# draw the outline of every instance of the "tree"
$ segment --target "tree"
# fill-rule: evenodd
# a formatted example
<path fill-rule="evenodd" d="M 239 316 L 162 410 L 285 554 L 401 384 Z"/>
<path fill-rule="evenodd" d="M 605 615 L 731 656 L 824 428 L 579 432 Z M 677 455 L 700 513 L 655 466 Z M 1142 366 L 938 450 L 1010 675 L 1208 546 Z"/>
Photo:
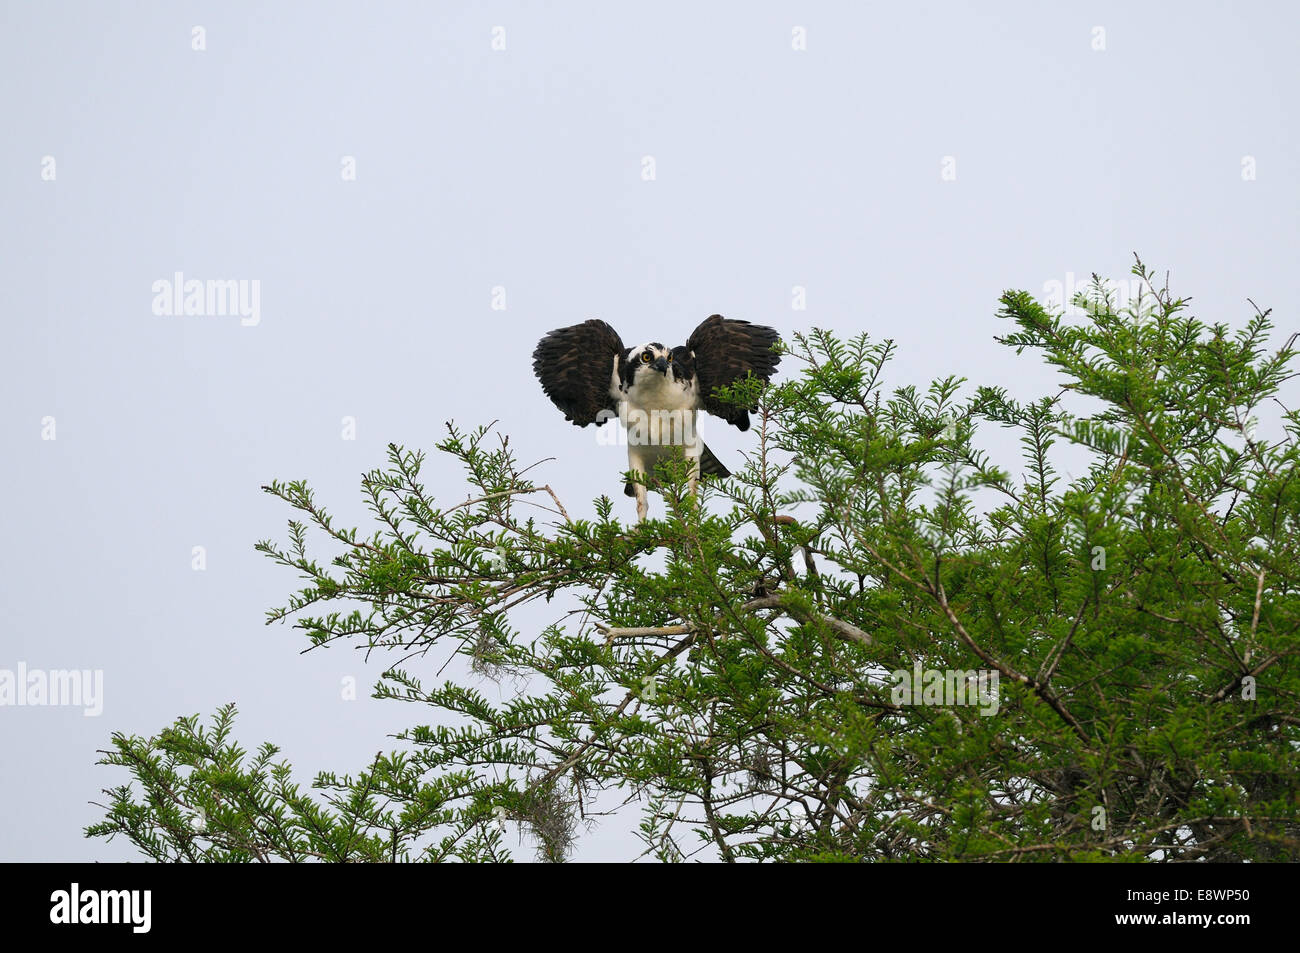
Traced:
<path fill-rule="evenodd" d="M 1053 364 L 1065 378 L 1059 394 L 1023 403 L 996 385 L 965 391 L 959 378 L 885 390 L 894 343 L 815 330 L 788 343 L 785 380 L 763 391 L 739 385 L 728 399 L 759 402 L 752 458 L 741 473 L 694 500 L 678 467 L 662 475 L 666 518 L 624 526 L 602 496 L 591 520 L 571 518 L 552 487 L 535 483 L 492 428 L 450 432 L 437 449 L 464 467 L 474 498 L 448 505 L 430 499 L 420 480 L 425 455 L 390 446 L 388 463 L 361 483 L 377 529 L 340 528 L 303 481 L 266 487 L 297 511 L 284 546 L 264 540 L 257 549 L 302 577 L 302 587 L 268 621 L 292 620 L 314 647 L 343 641 L 390 653 L 375 693 L 421 707 L 422 720 L 399 737 L 402 746 L 353 775 L 321 774 L 305 794 L 269 744 L 250 757 L 232 738 L 233 707 L 222 708 L 209 728 L 189 716 L 151 738 L 115 736 L 101 763 L 127 768 L 134 782 L 114 789 L 92 836 L 124 836 L 154 860 L 506 860 L 512 853 L 506 822 L 523 824 L 546 860 L 565 859 L 594 804 L 618 797 L 639 813 L 644 855 L 662 860 L 1266 860 L 1299 858 L 1300 494 L 1296 414 L 1280 405 L 1295 339 L 1268 353 L 1269 313 L 1257 311 L 1241 329 L 1200 323 L 1137 261 L 1144 294 L 1122 310 L 1095 279 L 1080 322 L 1049 312 L 1024 291 L 1002 295 L 1003 344 Z M 1018 434 L 1026 466 L 1018 479 L 994 466 L 975 438 L 992 424 Z M 513 627 L 521 605 L 541 600 L 564 606 L 561 622 L 531 633 Z M 506 703 L 489 703 L 478 678 L 526 677 L 528 690 Z M 453 654 L 470 670 L 436 685 L 430 675 Z M 1255 418 L 1277 406 L 1277 435 L 1266 440 Z M 326 565 L 308 554 L 312 531 L 333 549 Z M 1056 467 L 1071 453 L 1085 475 L 1065 480 Z"/>

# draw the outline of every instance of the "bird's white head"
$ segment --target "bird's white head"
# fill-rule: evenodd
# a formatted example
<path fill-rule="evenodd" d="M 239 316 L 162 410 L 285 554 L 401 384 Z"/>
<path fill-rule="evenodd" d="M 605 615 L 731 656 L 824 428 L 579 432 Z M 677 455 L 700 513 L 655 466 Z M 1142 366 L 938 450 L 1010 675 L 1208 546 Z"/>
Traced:
<path fill-rule="evenodd" d="M 628 349 L 626 361 L 632 367 L 635 379 L 650 374 L 666 374 L 670 371 L 673 358 L 672 349 L 668 348 L 657 342 L 651 342 Z"/>

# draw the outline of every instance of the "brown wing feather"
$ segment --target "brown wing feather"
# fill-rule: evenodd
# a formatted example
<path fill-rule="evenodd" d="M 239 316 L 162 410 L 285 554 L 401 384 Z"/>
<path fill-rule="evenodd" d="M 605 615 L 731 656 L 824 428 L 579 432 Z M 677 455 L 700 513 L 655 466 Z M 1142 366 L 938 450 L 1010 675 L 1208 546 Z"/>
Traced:
<path fill-rule="evenodd" d="M 749 411 L 754 409 L 721 402 L 714 395 L 715 388 L 732 384 L 750 373 L 766 381 L 771 379 L 781 356 L 770 349 L 780 338 L 774 329 L 741 320 L 726 319 L 716 313 L 698 325 L 685 346 L 693 353 L 702 406 L 709 413 L 723 418 L 743 431 L 749 429 Z"/>
<path fill-rule="evenodd" d="M 555 330 L 544 336 L 535 349 L 533 367 L 545 393 L 570 421 L 583 428 L 590 423 L 603 424 L 609 415 L 597 417 L 603 409 L 617 414 L 617 405 L 611 394 L 611 381 L 615 366 L 614 361 L 624 350 L 620 337 L 610 325 L 600 319 L 591 319 L 580 324 Z"/>

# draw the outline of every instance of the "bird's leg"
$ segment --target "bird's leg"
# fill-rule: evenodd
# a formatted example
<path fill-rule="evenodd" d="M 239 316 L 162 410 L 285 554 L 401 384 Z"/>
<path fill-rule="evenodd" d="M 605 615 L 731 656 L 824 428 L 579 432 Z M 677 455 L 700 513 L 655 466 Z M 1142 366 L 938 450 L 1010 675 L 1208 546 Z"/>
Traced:
<path fill-rule="evenodd" d="M 631 475 L 635 478 L 632 485 L 635 496 L 638 518 L 638 522 L 643 522 L 648 514 L 647 485 L 652 462 L 646 459 L 646 455 L 641 447 L 633 443 L 631 434 L 629 432 L 628 462 Z"/>

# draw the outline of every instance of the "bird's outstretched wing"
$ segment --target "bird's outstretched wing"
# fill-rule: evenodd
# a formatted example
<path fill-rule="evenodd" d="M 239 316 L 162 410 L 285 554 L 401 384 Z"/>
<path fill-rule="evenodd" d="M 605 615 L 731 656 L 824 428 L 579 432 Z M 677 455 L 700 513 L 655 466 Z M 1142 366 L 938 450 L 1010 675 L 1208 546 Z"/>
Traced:
<path fill-rule="evenodd" d="M 579 324 L 551 331 L 538 343 L 533 355 L 533 367 L 545 393 L 570 421 L 583 428 L 590 423 L 603 424 L 610 414 L 599 414 L 603 409 L 617 415 L 617 362 L 624 350 L 620 337 L 612 327 L 602 320 L 592 319 Z"/>
<path fill-rule="evenodd" d="M 686 346 L 693 354 L 701 406 L 709 413 L 722 418 L 744 431 L 750 429 L 749 412 L 754 409 L 723 402 L 713 395 L 715 388 L 730 385 L 752 373 L 765 381 L 770 379 L 781 357 L 770 348 L 780 339 L 775 329 L 740 320 L 726 319 L 716 313 L 699 325 L 692 334 Z"/>

